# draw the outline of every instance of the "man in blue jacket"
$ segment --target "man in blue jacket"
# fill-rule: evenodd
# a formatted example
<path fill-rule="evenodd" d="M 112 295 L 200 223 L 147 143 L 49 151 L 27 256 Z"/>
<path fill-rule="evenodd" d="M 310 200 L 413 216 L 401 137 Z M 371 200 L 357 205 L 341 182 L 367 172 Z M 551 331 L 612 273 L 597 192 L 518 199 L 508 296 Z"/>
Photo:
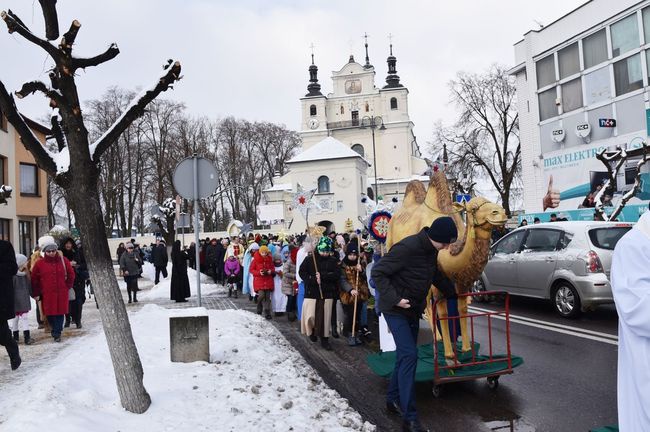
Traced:
<path fill-rule="evenodd" d="M 432 283 L 447 298 L 452 298 L 456 295 L 453 283 L 438 270 L 437 263 L 438 250 L 447 249 L 457 238 L 457 229 L 453 220 L 449 217 L 442 217 L 433 221 L 430 227 L 422 229 L 419 233 L 407 237 L 392 246 L 389 252 L 372 267 L 372 278 L 379 293 L 379 307 L 385 318 L 396 344 L 396 362 L 387 393 L 387 410 L 391 413 L 401 415 L 403 419 L 403 432 L 423 432 L 428 431 L 419 423 L 415 406 L 415 374 L 417 363 L 417 339 L 419 328 L 419 320 L 426 307 L 426 298 Z"/>

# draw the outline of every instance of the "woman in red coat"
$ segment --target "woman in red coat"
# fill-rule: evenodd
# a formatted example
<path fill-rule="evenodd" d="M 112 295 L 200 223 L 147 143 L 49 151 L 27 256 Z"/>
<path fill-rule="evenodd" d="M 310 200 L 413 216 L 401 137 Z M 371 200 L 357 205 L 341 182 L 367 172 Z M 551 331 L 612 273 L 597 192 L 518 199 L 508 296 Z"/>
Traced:
<path fill-rule="evenodd" d="M 41 297 L 43 306 L 43 311 L 47 318 L 52 329 L 51 334 L 55 342 L 60 342 L 63 327 L 64 317 L 68 312 L 69 295 L 69 291 L 73 286 L 75 277 L 75 273 L 69 261 L 64 257 L 58 253 L 57 246 L 54 242 L 43 245 L 45 257 L 37 261 L 32 270 L 32 282 L 33 294 L 35 298 Z"/>
<path fill-rule="evenodd" d="M 248 271 L 253 275 L 253 288 L 258 295 L 257 306 L 257 313 L 261 315 L 264 310 L 266 319 L 271 319 L 271 297 L 274 287 L 275 266 L 267 246 L 261 246 L 255 255 Z"/>

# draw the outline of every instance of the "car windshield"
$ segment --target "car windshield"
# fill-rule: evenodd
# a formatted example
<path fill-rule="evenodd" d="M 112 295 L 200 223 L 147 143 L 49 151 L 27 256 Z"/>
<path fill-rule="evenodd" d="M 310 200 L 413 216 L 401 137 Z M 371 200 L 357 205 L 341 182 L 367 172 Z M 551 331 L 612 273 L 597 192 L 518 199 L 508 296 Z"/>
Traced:
<path fill-rule="evenodd" d="M 625 226 L 623 227 L 613 227 L 593 229 L 589 230 L 589 236 L 591 241 L 595 247 L 608 250 L 614 250 L 615 247 L 620 238 L 632 228 L 631 226 Z"/>

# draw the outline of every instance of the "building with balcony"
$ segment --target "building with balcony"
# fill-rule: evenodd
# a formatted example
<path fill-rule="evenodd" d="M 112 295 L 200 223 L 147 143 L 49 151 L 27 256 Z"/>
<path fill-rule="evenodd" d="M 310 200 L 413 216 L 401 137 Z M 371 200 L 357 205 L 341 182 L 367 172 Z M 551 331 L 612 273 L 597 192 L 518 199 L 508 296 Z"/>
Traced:
<path fill-rule="evenodd" d="M 33 157 L 23 145 L 17 132 L 7 121 L 0 110 L 0 183 L 12 188 L 11 196 L 7 200 L 6 204 L 0 204 L 0 239 L 10 241 L 13 245 L 16 252 L 29 256 L 39 236 L 47 231 L 47 174 L 38 168 Z M 28 124 L 40 142 L 45 143 L 45 136 L 50 133 L 47 128 L 27 118 Z"/>
<path fill-rule="evenodd" d="M 509 71 L 516 79 L 518 109 L 519 113 L 525 209 L 528 219 L 537 216 L 546 221 L 551 213 L 561 213 L 569 219 L 591 220 L 593 216 L 593 196 L 607 177 L 606 166 L 595 157 L 602 149 L 637 148 L 648 139 L 650 112 L 650 1 L 626 0 L 615 2 L 604 0 L 591 0 L 546 26 L 528 32 L 515 46 L 515 66 Z M 645 211 L 650 194 L 650 179 L 647 168 L 643 168 L 641 191 L 627 205 L 619 219 L 635 221 L 641 212 Z M 615 203 L 634 183 L 634 162 L 630 162 L 617 181 L 617 192 L 610 199 Z M 550 193 L 560 195 L 560 205 L 551 205 L 545 198 Z"/>

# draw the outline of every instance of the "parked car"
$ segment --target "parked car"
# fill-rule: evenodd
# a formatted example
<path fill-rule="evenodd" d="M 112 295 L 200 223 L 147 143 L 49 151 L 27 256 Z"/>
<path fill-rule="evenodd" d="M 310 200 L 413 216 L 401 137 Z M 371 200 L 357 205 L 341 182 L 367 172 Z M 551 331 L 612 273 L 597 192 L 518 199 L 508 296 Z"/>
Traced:
<path fill-rule="evenodd" d="M 505 291 L 511 294 L 550 300 L 556 312 L 564 317 L 576 317 L 583 311 L 590 310 L 601 304 L 614 303 L 609 278 L 613 251 L 619 239 L 633 227 L 632 223 L 576 221 L 565 221 L 524 226 L 512 231 L 491 246 L 488 262 L 480 278 L 474 286 L 475 291 Z M 477 300 L 487 300 L 482 295 Z"/>

